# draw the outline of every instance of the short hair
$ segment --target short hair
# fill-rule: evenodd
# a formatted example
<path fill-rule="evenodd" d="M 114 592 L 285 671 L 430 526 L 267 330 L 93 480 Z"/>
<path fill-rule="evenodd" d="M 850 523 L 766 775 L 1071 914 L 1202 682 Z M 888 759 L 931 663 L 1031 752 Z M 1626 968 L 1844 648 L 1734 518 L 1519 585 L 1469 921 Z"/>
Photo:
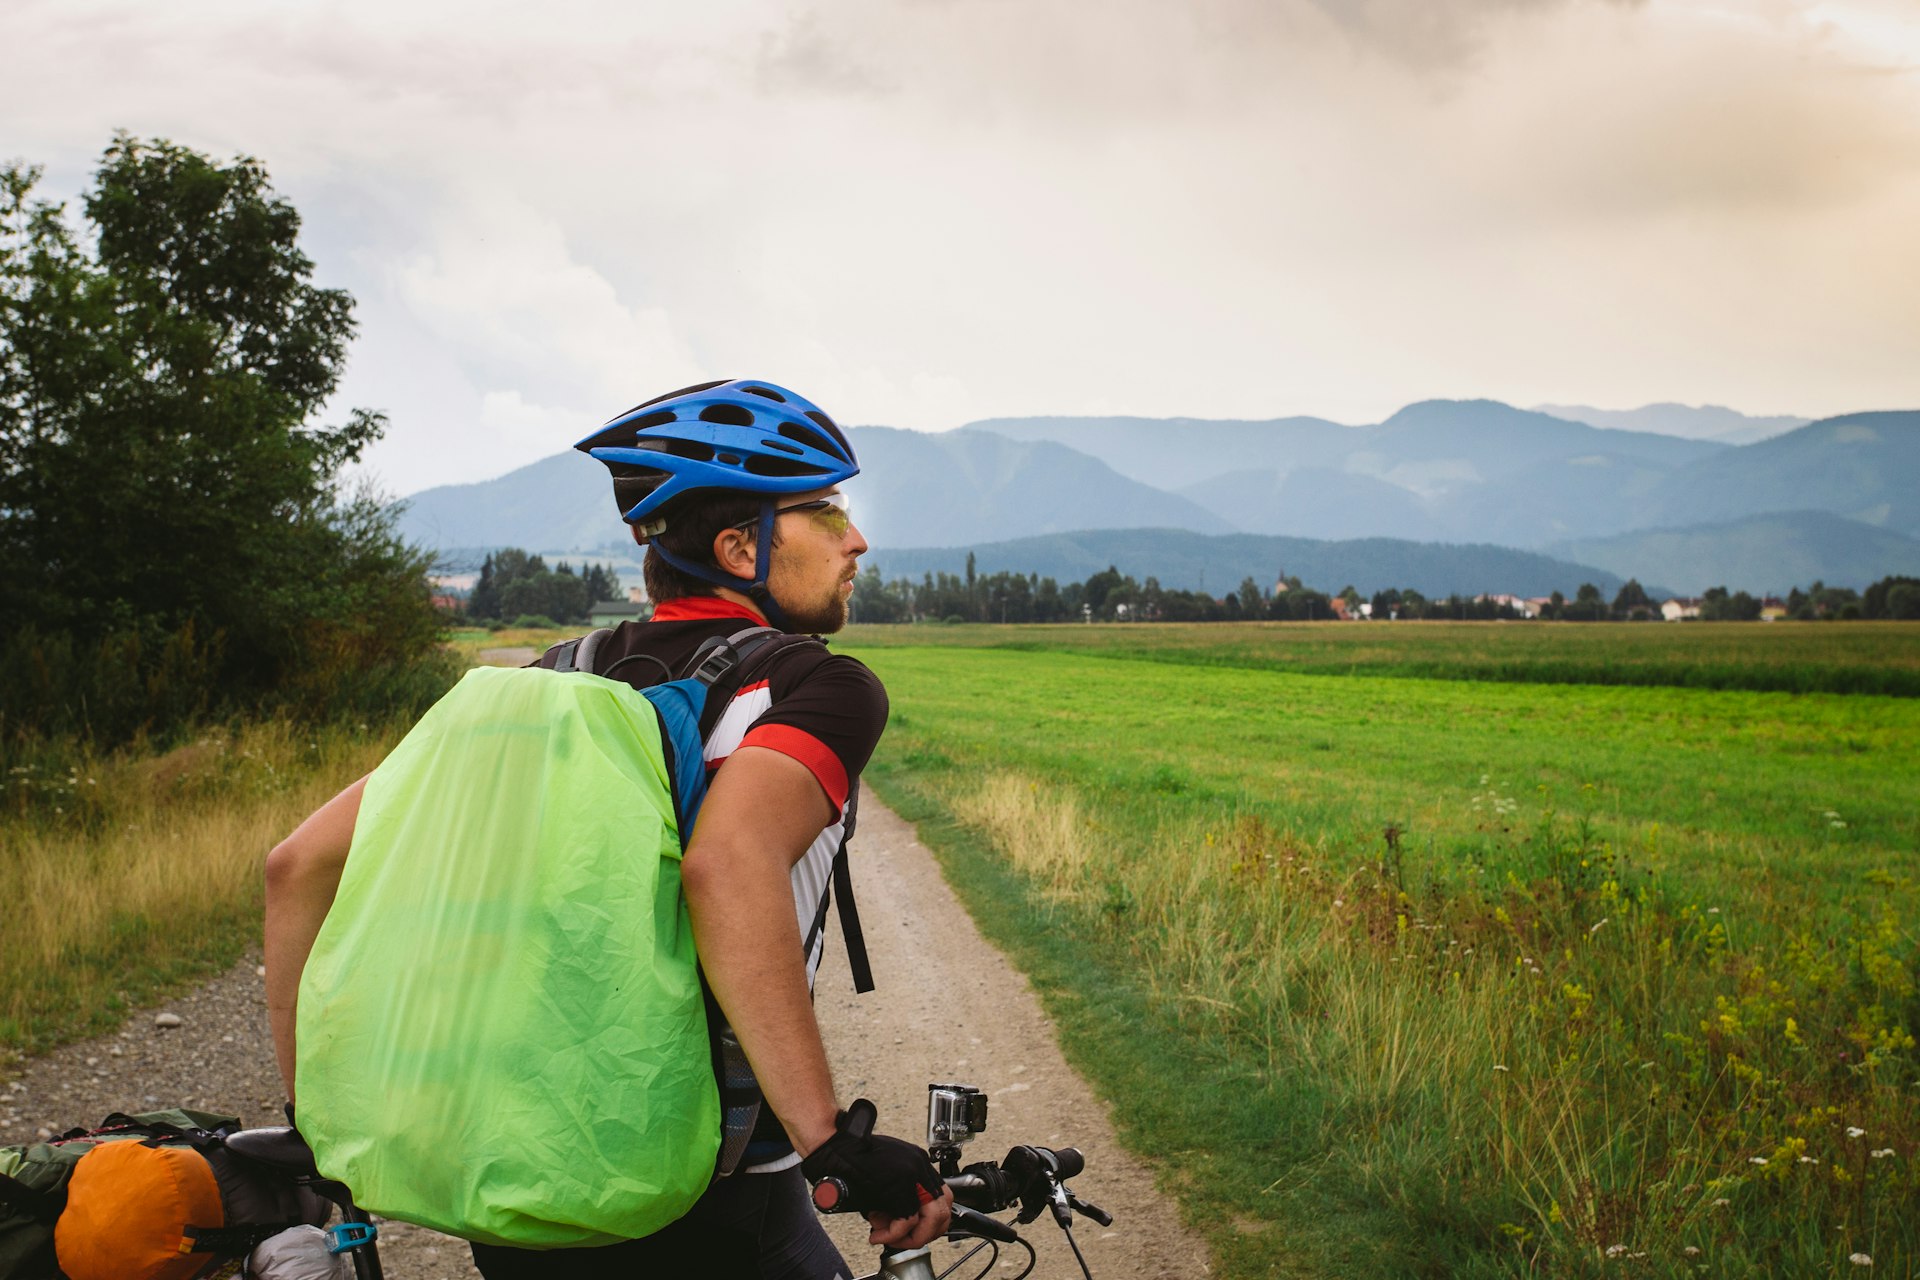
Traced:
<path fill-rule="evenodd" d="M 669 503 L 654 517 L 665 521 L 665 530 L 650 539 L 681 559 L 701 565 L 713 565 L 713 543 L 722 530 L 757 523 L 765 500 L 759 495 L 727 490 L 703 490 L 685 494 Z M 655 604 L 684 597 L 713 595 L 717 585 L 673 567 L 649 544 L 643 563 L 643 576 L 648 596 Z M 777 548 L 781 539 L 776 525 L 771 544 Z M 749 529 L 750 536 L 757 536 L 757 529 Z"/>

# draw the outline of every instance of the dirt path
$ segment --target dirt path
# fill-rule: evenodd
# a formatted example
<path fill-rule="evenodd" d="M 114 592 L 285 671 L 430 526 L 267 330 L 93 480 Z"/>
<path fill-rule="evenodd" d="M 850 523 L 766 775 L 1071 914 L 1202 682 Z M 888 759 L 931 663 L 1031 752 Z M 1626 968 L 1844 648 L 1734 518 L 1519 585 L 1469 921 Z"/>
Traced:
<path fill-rule="evenodd" d="M 990 1128 L 968 1148 L 970 1159 L 998 1159 L 1015 1142 L 1079 1146 L 1089 1165 L 1074 1187 L 1116 1217 L 1112 1229 L 1084 1221 L 1075 1232 L 1097 1280 L 1204 1276 L 1205 1252 L 1143 1170 L 1117 1146 L 1103 1107 L 1062 1059 L 1052 1031 L 1025 979 L 980 937 L 911 828 L 869 795 L 863 798 L 853 869 L 879 991 L 856 998 L 836 939 L 819 979 L 817 1005 L 842 1098 L 867 1095 L 879 1106 L 882 1131 L 922 1139 L 927 1082 L 957 1080 L 982 1087 L 991 1095 Z M 32 1141 L 40 1131 L 94 1122 L 110 1112 L 180 1104 L 241 1114 L 246 1124 L 276 1124 L 282 1094 L 265 1030 L 264 991 L 256 957 L 162 1010 L 139 1013 L 117 1032 L 31 1061 L 20 1076 L 0 1089 L 0 1145 Z M 382 1227 L 382 1253 L 395 1280 L 462 1280 L 475 1274 L 460 1243 L 397 1222 Z M 1024 1231 L 1039 1253 L 1036 1278 L 1079 1274 L 1062 1235 L 1045 1217 Z M 829 1219 L 830 1229 L 858 1274 L 872 1269 L 876 1257 L 853 1222 Z M 178 1016 L 178 1029 L 155 1025 L 162 1012 Z"/>

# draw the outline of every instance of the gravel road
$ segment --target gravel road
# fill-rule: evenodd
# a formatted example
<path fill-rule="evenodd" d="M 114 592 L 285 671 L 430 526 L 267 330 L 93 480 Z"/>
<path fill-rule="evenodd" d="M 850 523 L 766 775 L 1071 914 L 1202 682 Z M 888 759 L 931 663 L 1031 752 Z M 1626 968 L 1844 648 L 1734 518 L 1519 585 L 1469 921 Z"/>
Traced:
<path fill-rule="evenodd" d="M 817 1006 L 841 1097 L 872 1097 L 886 1132 L 923 1140 L 926 1083 L 957 1080 L 983 1087 L 991 1097 L 989 1130 L 968 1149 L 971 1159 L 998 1158 L 1015 1142 L 1081 1147 L 1089 1162 L 1074 1188 L 1116 1217 L 1111 1229 L 1084 1220 L 1075 1233 L 1097 1280 L 1206 1276 L 1205 1250 L 1141 1166 L 1118 1147 L 1104 1107 L 1061 1057 L 1054 1033 L 1025 979 L 977 933 L 914 831 L 868 793 L 863 798 L 853 860 L 859 903 L 879 991 L 856 997 L 836 941 L 818 979 Z M 136 1014 L 117 1032 L 28 1061 L 0 1090 L 0 1145 L 33 1141 L 38 1134 L 96 1122 L 110 1112 L 177 1105 L 238 1114 L 248 1125 L 278 1123 L 282 1094 L 266 1030 L 263 984 L 257 956 L 165 1007 Z M 405 1224 L 382 1225 L 382 1253 L 395 1280 L 460 1280 L 475 1276 L 463 1244 Z M 1045 1216 L 1024 1231 L 1039 1253 L 1036 1277 L 1078 1275 L 1067 1243 Z M 830 1229 L 857 1273 L 872 1269 L 876 1256 L 853 1221 L 829 1219 Z"/>

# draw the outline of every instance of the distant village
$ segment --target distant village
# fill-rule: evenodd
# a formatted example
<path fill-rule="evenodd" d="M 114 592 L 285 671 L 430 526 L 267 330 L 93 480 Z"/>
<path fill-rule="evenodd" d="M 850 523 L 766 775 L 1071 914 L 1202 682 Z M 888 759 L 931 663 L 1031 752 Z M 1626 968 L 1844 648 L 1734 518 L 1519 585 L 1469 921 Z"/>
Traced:
<path fill-rule="evenodd" d="M 1365 595 L 1349 584 L 1337 592 L 1320 591 L 1280 569 L 1269 588 L 1250 577 L 1225 596 L 1164 587 L 1152 576 L 1139 581 L 1112 566 L 1081 581 L 1064 584 L 1033 574 L 974 572 L 971 557 L 965 574 L 927 573 L 918 581 L 903 577 L 887 580 L 871 569 L 858 578 L 851 604 L 851 620 L 862 623 L 984 623 L 1290 621 L 1742 621 L 1920 619 L 1920 578 L 1888 577 L 1862 591 L 1816 583 L 1782 597 L 1715 588 L 1698 597 L 1651 598 L 1636 580 L 1628 580 L 1609 600 L 1595 584 L 1582 584 L 1572 597 L 1484 593 L 1429 597 L 1413 589 L 1388 588 Z M 649 617 L 652 609 L 642 586 L 622 584 L 611 569 L 595 563 L 577 571 L 564 560 L 549 568 L 543 557 L 506 548 L 488 556 L 479 572 L 443 573 L 430 578 L 435 606 L 452 618 L 484 625 L 606 625 Z"/>

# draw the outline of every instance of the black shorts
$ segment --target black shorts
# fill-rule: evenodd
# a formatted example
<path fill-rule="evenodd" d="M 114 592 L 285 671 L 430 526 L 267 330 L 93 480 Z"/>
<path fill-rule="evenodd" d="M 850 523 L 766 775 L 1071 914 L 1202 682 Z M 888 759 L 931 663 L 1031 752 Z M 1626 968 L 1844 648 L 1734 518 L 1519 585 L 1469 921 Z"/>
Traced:
<path fill-rule="evenodd" d="M 833 1280 L 849 1276 L 849 1268 L 821 1226 L 798 1167 L 771 1174 L 740 1174 L 716 1182 L 685 1216 L 649 1237 L 600 1247 L 556 1250 L 529 1250 L 472 1244 L 476 1267 L 487 1280 L 650 1280 L 654 1277 L 704 1276 L 769 1280 Z"/>

